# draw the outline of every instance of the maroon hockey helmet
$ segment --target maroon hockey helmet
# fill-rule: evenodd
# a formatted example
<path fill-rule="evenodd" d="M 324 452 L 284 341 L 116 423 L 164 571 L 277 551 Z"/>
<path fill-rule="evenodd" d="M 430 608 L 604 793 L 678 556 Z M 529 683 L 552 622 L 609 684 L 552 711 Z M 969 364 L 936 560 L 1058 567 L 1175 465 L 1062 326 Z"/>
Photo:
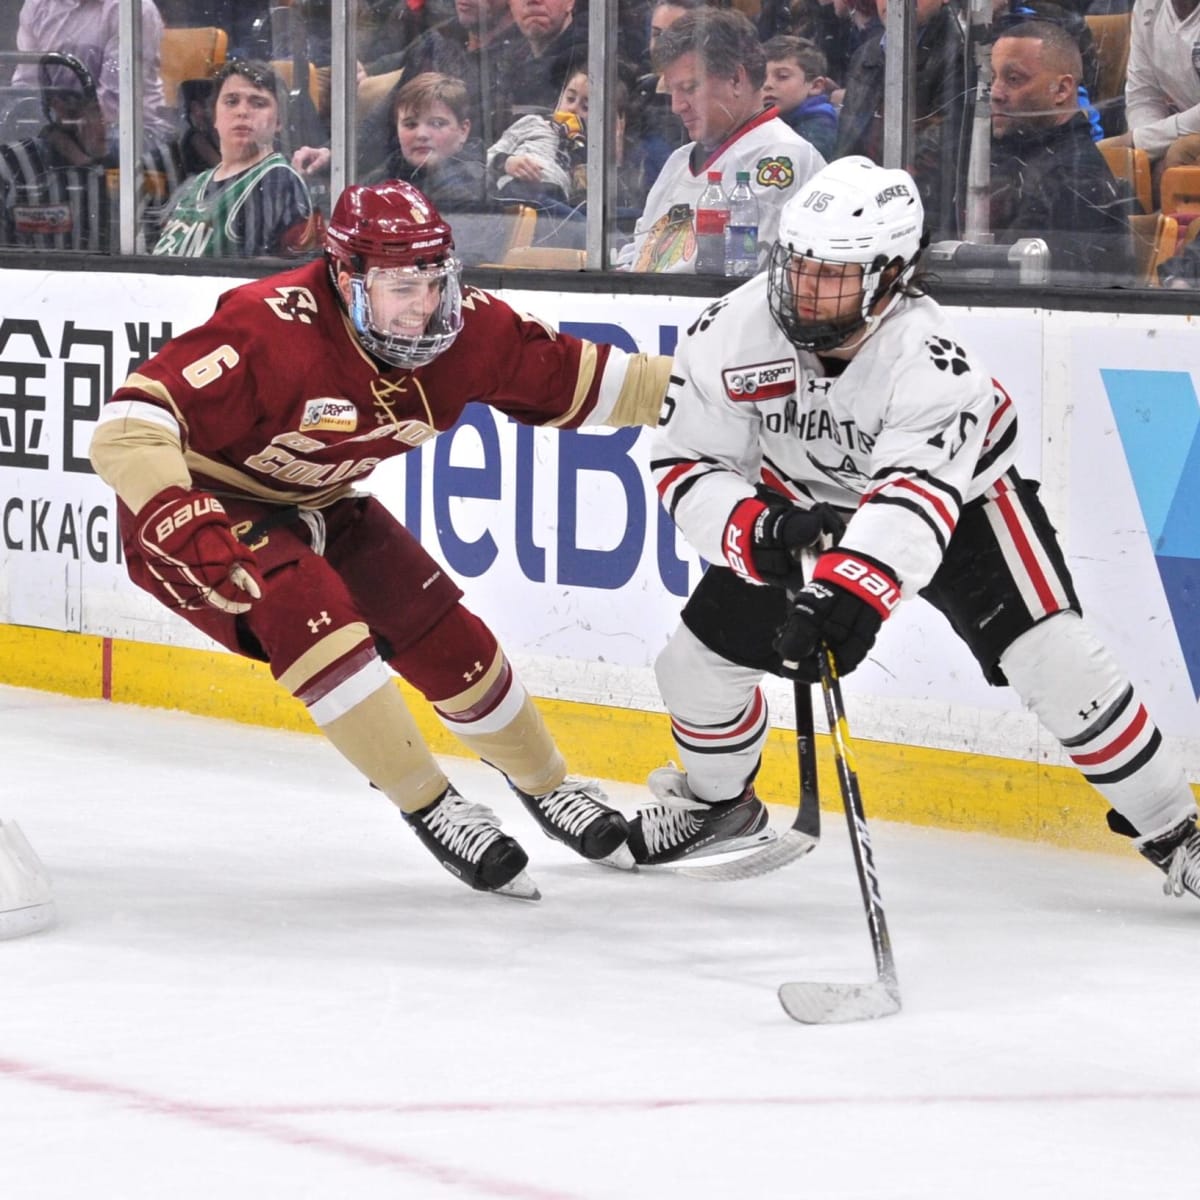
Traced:
<path fill-rule="evenodd" d="M 462 327 L 461 290 L 461 265 L 455 255 L 451 229 L 431 202 L 413 185 L 394 179 L 372 186 L 353 185 L 345 189 L 337 201 L 325 235 L 325 250 L 332 279 L 340 294 L 339 274 L 350 275 L 347 309 L 356 337 L 370 354 L 392 365 L 410 368 L 426 365 L 450 346 Z"/>

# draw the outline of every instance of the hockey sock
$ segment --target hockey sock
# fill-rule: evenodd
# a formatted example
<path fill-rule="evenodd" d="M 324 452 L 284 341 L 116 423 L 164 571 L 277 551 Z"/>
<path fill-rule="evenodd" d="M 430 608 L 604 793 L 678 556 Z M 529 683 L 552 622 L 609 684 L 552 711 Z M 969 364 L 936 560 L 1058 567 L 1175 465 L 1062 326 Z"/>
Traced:
<path fill-rule="evenodd" d="M 1195 810 L 1195 802 L 1180 763 L 1149 716 L 1127 676 L 1081 618 L 1073 612 L 1059 612 L 1017 639 L 1001 657 L 1001 669 L 1025 703 L 1060 741 L 1075 766 L 1106 800 L 1146 837 L 1171 827 Z"/>

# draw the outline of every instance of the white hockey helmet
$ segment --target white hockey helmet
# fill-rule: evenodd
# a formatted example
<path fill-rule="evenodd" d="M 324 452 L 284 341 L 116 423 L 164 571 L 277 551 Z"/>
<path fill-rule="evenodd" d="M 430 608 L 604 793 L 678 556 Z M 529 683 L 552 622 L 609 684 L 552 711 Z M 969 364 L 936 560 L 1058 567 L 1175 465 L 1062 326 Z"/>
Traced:
<path fill-rule="evenodd" d="M 839 158 L 811 178 L 781 210 L 778 237 L 770 258 L 768 294 L 772 315 L 788 338 L 800 349 L 819 351 L 838 347 L 861 328 L 869 333 L 892 306 L 891 302 L 877 315 L 871 311 L 882 295 L 897 296 L 912 275 L 923 246 L 924 209 L 915 183 L 908 171 L 880 167 L 864 156 Z M 854 264 L 862 267 L 862 295 L 858 313 L 832 320 L 804 319 L 797 310 L 794 261 L 807 258 L 818 264 Z M 883 273 L 898 261 L 899 267 L 884 284 Z"/>

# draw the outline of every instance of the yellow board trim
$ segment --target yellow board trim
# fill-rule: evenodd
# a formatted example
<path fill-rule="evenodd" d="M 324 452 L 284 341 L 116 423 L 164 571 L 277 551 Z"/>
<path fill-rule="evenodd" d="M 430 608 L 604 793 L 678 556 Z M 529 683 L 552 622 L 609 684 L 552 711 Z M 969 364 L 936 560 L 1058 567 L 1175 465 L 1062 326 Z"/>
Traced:
<path fill-rule="evenodd" d="M 855 762 L 868 816 L 960 831 L 983 832 L 1092 850 L 1127 852 L 1127 843 L 1106 831 L 1103 800 L 1074 770 L 1004 758 L 854 739 Z M 177 709 L 204 716 L 302 732 L 317 732 L 303 705 L 276 683 L 266 666 L 222 652 L 158 645 L 0 624 L 0 683 L 152 707 Z M 537 702 L 573 773 L 639 783 L 671 754 L 670 724 L 664 714 L 542 698 Z M 770 733 L 757 786 L 761 797 L 790 807 L 798 789 L 793 733 L 775 728 Z M 462 754 L 462 748 L 419 695 L 397 680 L 423 736 L 436 754 Z M 835 815 L 841 808 L 836 769 L 827 736 L 818 736 L 822 807 Z"/>

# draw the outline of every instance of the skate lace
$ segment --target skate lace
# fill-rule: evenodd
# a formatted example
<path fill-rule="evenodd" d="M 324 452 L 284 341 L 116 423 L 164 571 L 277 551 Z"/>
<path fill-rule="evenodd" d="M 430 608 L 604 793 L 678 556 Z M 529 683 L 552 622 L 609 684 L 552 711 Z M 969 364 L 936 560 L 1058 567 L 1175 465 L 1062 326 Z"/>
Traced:
<path fill-rule="evenodd" d="M 476 863 L 489 845 L 501 835 L 497 818 L 493 811 L 483 805 L 470 802 L 459 796 L 448 796 L 422 819 L 424 824 L 445 847 L 468 862 Z"/>
<path fill-rule="evenodd" d="M 643 837 L 649 852 L 653 854 L 673 848 L 698 832 L 702 825 L 702 819 L 694 815 L 695 810 L 708 808 L 703 803 L 685 801 L 678 805 L 653 806 L 640 810 Z"/>
<path fill-rule="evenodd" d="M 1164 894 L 1175 897 L 1182 897 L 1187 890 L 1200 896 L 1200 833 L 1193 833 L 1176 847 L 1167 865 L 1167 879 L 1163 886 Z"/>
<path fill-rule="evenodd" d="M 599 815 L 605 811 L 596 792 L 596 784 L 565 784 L 551 792 L 537 798 L 537 805 L 555 825 L 572 835 L 579 835 Z"/>

